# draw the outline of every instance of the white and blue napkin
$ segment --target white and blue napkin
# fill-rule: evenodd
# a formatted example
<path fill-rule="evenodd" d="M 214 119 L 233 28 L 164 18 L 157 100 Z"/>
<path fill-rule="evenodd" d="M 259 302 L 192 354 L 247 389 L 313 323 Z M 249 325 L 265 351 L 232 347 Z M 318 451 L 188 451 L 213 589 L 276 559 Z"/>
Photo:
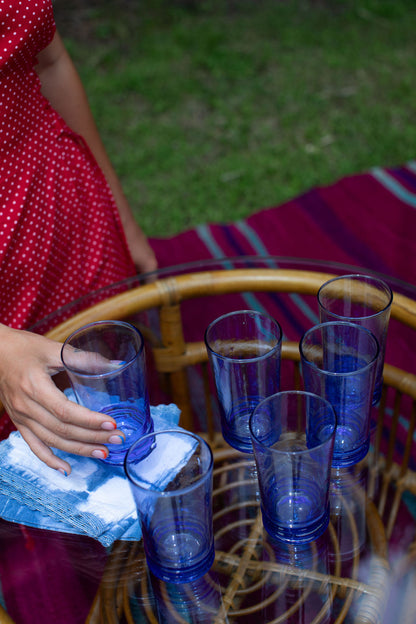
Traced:
<path fill-rule="evenodd" d="M 0 442 L 0 517 L 6 520 L 29 526 L 63 532 L 87 535 L 100 541 L 106 548 L 116 540 L 137 540 L 141 538 L 141 531 L 135 505 L 128 481 L 122 466 L 112 466 L 102 461 L 70 454 L 56 449 L 55 453 L 70 463 L 72 468 L 71 474 L 67 477 L 47 466 L 36 457 L 18 432 L 13 432 L 6 441 Z M 155 431 L 176 428 L 179 421 L 180 411 L 175 404 L 150 407 Z M 161 476 L 165 477 L 163 466 L 160 466 Z"/>

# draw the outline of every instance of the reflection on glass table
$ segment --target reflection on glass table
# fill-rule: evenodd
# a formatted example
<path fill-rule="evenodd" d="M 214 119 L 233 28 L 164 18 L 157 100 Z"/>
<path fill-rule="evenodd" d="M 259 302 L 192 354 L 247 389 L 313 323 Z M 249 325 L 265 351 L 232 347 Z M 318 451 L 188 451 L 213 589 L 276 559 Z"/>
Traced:
<path fill-rule="evenodd" d="M 162 582 L 147 571 L 140 543 L 130 548 L 121 544 L 108 569 L 96 602 L 93 622 L 210 622 L 261 623 L 284 622 L 301 624 L 343 622 L 382 622 L 387 600 L 389 585 L 386 536 L 374 505 L 365 498 L 363 469 L 358 467 L 338 478 L 336 497 L 337 503 L 327 531 L 316 541 L 301 545 L 292 545 L 272 540 L 263 530 L 255 465 L 252 457 L 232 449 L 216 452 L 214 468 L 214 484 L 213 501 L 216 559 L 210 572 L 198 580 L 182 585 Z"/>

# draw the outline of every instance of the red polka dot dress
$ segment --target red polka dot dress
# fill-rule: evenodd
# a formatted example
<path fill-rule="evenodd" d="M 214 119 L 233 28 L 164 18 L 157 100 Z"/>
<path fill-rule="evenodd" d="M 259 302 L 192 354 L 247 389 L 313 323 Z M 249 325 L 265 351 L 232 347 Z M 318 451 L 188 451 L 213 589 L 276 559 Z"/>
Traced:
<path fill-rule="evenodd" d="M 39 79 L 34 69 L 37 54 L 51 42 L 55 32 L 51 0 L 0 0 L 0 124 L 0 322 L 16 328 L 26 328 L 61 306 L 85 294 L 134 274 L 135 269 L 128 251 L 117 208 L 105 179 L 84 141 L 70 129 L 41 94 Z"/>

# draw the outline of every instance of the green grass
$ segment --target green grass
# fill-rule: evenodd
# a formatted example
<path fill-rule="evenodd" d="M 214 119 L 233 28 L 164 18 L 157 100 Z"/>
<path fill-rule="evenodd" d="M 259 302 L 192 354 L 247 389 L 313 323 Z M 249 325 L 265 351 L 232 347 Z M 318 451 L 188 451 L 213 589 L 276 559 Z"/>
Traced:
<path fill-rule="evenodd" d="M 178 0 L 159 0 L 151 4 L 134 0 L 79 2 L 56 0 L 55 9 L 57 23 L 81 75 L 101 134 L 139 222 L 149 236 L 168 236 L 203 222 L 231 222 L 267 206 L 278 204 L 316 185 L 326 185 L 345 175 L 380 166 L 401 164 L 415 157 L 416 133 L 413 79 L 416 74 L 415 0 L 221 0 L 194 0 L 191 7 Z"/>

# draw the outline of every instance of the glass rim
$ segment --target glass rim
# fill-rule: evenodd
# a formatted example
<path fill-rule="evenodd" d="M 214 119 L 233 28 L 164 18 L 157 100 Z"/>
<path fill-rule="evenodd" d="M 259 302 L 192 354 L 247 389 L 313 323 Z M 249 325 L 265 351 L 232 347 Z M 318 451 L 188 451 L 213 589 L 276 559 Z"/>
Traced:
<path fill-rule="evenodd" d="M 280 350 L 283 339 L 283 333 L 279 322 L 268 313 L 257 310 L 245 309 L 233 311 L 224 314 L 211 321 L 204 333 L 204 342 L 209 353 L 222 360 L 238 364 L 245 363 L 253 363 L 270 357 Z M 278 331 L 278 336 L 277 343 L 267 352 L 257 356 L 248 358 L 236 358 L 225 355 L 218 352 L 211 347 L 208 340 L 208 334 L 211 328 L 228 317 L 246 314 L 267 319 L 271 321 Z"/>
<path fill-rule="evenodd" d="M 302 361 L 301 363 L 305 362 L 309 366 L 329 376 L 338 377 L 342 377 L 353 376 L 364 371 L 372 366 L 376 367 L 379 355 L 380 355 L 380 346 L 378 340 L 371 331 L 364 327 L 351 322 L 335 321 L 330 321 L 321 323 L 309 329 L 304 333 L 299 342 L 299 349 Z M 376 347 L 376 352 L 372 359 L 363 366 L 352 371 L 340 372 L 329 371 L 318 366 L 318 365 L 306 358 L 303 346 L 303 342 L 306 337 L 313 332 L 325 326 L 346 326 L 357 329 L 360 332 L 366 333 L 370 336 Z"/>
<path fill-rule="evenodd" d="M 65 340 L 61 349 L 61 360 L 65 370 L 78 376 L 88 379 L 99 379 L 112 376 L 119 373 L 127 368 L 140 357 L 144 350 L 144 338 L 140 330 L 133 325 L 124 321 L 114 320 L 99 320 L 87 324 L 73 331 Z M 69 346 L 70 340 L 78 334 L 97 326 L 105 326 L 103 325 L 123 327 L 128 329 L 139 337 L 140 344 L 136 352 L 133 357 L 126 361 L 114 370 L 101 373 L 89 373 L 81 371 L 67 364 L 64 357 L 65 348 Z"/>
<path fill-rule="evenodd" d="M 321 309 L 339 319 L 346 319 L 353 318 L 357 320 L 367 320 L 381 315 L 387 311 L 391 307 L 393 300 L 393 292 L 390 286 L 383 280 L 377 277 L 370 275 L 356 273 L 352 274 L 343 275 L 332 278 L 321 285 L 318 291 L 317 296 L 318 304 Z M 323 305 L 321 298 L 323 289 L 327 287 L 334 282 L 347 279 L 354 281 L 358 281 L 359 279 L 371 282 L 375 285 L 382 285 L 385 292 L 388 298 L 388 301 L 382 309 L 372 314 L 368 314 L 361 316 L 350 317 L 333 312 Z"/>
<path fill-rule="evenodd" d="M 337 416 L 331 403 L 323 397 L 312 392 L 300 390 L 287 390 L 283 391 L 280 391 L 263 399 L 254 409 L 249 419 L 249 430 L 251 436 L 262 449 L 267 450 L 277 455 L 290 455 L 298 457 L 320 449 L 326 446 L 331 440 L 335 441 L 337 425 Z M 300 396 L 309 397 L 317 400 L 328 408 L 333 417 L 332 432 L 321 443 L 309 448 L 301 450 L 291 451 L 276 449 L 265 444 L 253 433 L 252 424 L 257 413 L 266 403 L 271 403 L 280 396 Z"/>
<path fill-rule="evenodd" d="M 204 481 L 211 477 L 214 461 L 212 449 L 208 443 L 199 435 L 189 431 L 180 429 L 173 429 L 171 428 L 148 433 L 137 440 L 134 443 L 128 450 L 124 459 L 124 471 L 130 483 L 142 491 L 160 496 L 166 498 L 170 498 L 191 492 Z M 157 490 L 152 487 L 146 488 L 140 485 L 129 472 L 129 454 L 140 444 L 145 443 L 148 439 L 172 433 L 192 438 L 208 451 L 209 463 L 204 472 L 199 475 L 195 482 L 191 485 L 168 491 L 164 490 Z M 145 459 L 148 455 L 142 458 Z"/>

